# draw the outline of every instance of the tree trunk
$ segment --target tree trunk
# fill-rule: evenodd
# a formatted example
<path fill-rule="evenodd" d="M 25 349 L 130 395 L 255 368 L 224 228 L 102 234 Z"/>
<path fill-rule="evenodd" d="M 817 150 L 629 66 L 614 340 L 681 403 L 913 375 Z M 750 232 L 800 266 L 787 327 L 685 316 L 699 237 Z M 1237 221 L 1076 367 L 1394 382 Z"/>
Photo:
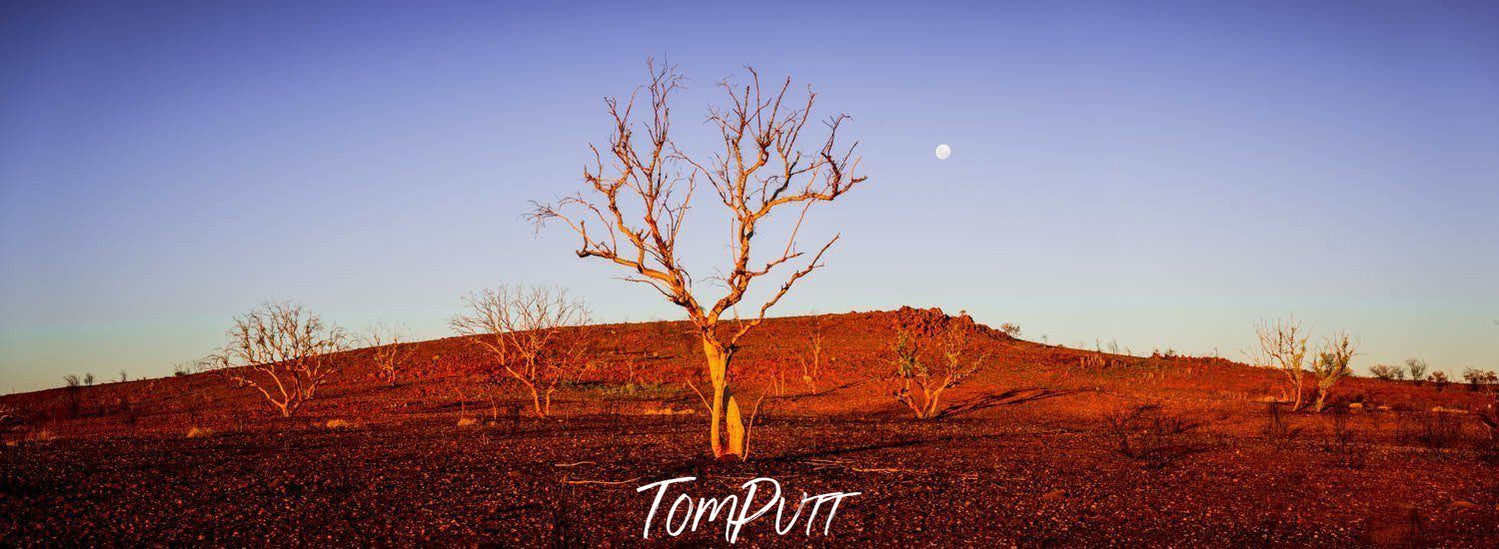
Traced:
<path fill-rule="evenodd" d="M 547 416 L 546 410 L 543 407 L 538 389 L 533 385 L 529 385 L 533 398 L 533 407 L 537 417 L 541 417 L 543 418 Z M 549 395 L 548 397 L 548 404 L 549 402 Z"/>
<path fill-rule="evenodd" d="M 729 366 L 732 356 L 732 352 L 706 334 L 703 338 L 703 346 L 713 390 L 713 395 L 710 405 L 710 445 L 715 458 L 743 458 L 745 443 L 745 429 L 739 406 L 728 385 Z"/>
<path fill-rule="evenodd" d="M 1292 411 L 1299 411 L 1303 406 L 1303 380 L 1298 376 L 1292 376 L 1292 383 L 1294 387 L 1294 401 Z"/>

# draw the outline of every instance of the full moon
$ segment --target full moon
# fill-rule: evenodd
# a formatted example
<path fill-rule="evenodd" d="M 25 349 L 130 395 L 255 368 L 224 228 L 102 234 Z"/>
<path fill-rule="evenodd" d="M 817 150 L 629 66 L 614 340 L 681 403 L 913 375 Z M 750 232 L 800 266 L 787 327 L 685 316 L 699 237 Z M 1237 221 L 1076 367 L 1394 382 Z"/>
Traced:
<path fill-rule="evenodd" d="M 951 148 L 946 144 L 941 144 L 936 148 L 935 153 L 936 157 L 940 160 L 945 160 L 950 156 L 951 152 Z"/>

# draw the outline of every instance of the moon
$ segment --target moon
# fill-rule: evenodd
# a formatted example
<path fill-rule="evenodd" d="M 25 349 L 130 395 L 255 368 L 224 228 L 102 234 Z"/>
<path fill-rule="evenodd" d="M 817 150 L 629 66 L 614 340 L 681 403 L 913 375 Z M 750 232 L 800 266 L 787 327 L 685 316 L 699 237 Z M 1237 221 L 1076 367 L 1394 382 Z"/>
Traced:
<path fill-rule="evenodd" d="M 935 153 L 936 157 L 940 160 L 945 160 L 950 156 L 951 152 L 951 148 L 946 144 L 941 144 L 936 148 Z"/>

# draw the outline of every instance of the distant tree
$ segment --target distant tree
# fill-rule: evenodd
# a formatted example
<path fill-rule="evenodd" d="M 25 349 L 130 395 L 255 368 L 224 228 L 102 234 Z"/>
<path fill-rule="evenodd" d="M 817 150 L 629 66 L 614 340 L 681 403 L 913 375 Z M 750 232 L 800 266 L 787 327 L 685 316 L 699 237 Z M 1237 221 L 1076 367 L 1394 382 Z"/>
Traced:
<path fill-rule="evenodd" d="M 1424 380 L 1429 367 L 1428 363 L 1423 360 L 1416 358 L 1409 358 L 1404 363 L 1406 368 L 1410 374 L 1411 379 L 1415 381 L 1418 385 Z"/>
<path fill-rule="evenodd" d="M 1018 324 L 1010 323 L 1004 323 L 1000 325 L 999 330 L 1003 333 L 1013 338 L 1019 338 L 1021 334 L 1021 328 Z"/>
<path fill-rule="evenodd" d="M 94 384 L 95 378 L 92 373 L 86 373 L 82 383 L 86 386 L 91 386 Z"/>
<path fill-rule="evenodd" d="M 1463 379 L 1468 383 L 1470 391 L 1478 391 L 1486 385 L 1499 384 L 1499 375 L 1492 371 L 1484 371 L 1473 368 L 1466 368 L 1463 374 Z"/>
<path fill-rule="evenodd" d="M 1341 379 L 1351 374 L 1350 362 L 1355 353 L 1355 346 L 1350 337 L 1345 333 L 1338 333 L 1327 339 L 1312 364 L 1312 371 L 1318 381 L 1318 394 L 1315 406 L 1315 411 L 1320 412 L 1325 409 L 1332 390 Z"/>
<path fill-rule="evenodd" d="M 268 403 L 284 417 L 291 417 L 304 405 L 315 398 L 317 391 L 336 371 L 331 355 L 349 349 L 349 337 L 341 327 L 324 322 L 319 316 L 299 305 L 284 303 L 268 303 L 234 319 L 233 327 L 227 332 L 228 341 L 220 351 L 206 359 L 206 369 L 222 374 L 239 386 L 248 386 L 260 393 Z"/>
<path fill-rule="evenodd" d="M 409 344 L 405 330 L 381 325 L 370 327 L 365 336 L 365 343 L 370 350 L 375 367 L 377 379 L 390 387 L 396 387 L 400 375 L 404 373 L 416 348 Z"/>
<path fill-rule="evenodd" d="M 82 385 L 79 377 L 75 374 L 69 374 L 64 376 L 65 386 L 64 391 L 69 417 L 74 418 L 78 417 L 81 411 Z"/>
<path fill-rule="evenodd" d="M 1404 374 L 1404 370 L 1397 366 L 1382 364 L 1377 364 L 1369 367 L 1370 373 L 1380 379 L 1384 380 L 1391 381 L 1403 378 Z"/>
<path fill-rule="evenodd" d="M 497 365 L 497 372 L 526 386 L 533 398 L 533 410 L 538 417 L 549 417 L 552 394 L 559 384 L 585 365 L 587 341 L 579 328 L 591 318 L 583 302 L 569 298 L 565 290 L 536 286 L 515 285 L 477 292 L 467 297 L 468 311 L 451 319 L 450 324 L 457 334 L 470 336 L 470 342 L 487 352 Z"/>
<path fill-rule="evenodd" d="M 1300 323 L 1292 318 L 1279 319 L 1275 323 L 1261 322 L 1256 328 L 1260 349 L 1256 362 L 1279 369 L 1285 377 L 1289 391 L 1293 396 L 1292 410 L 1299 410 L 1303 405 L 1303 382 L 1307 349 L 1307 336 L 1302 332 Z"/>
<path fill-rule="evenodd" d="M 120 374 L 119 380 L 120 384 L 128 381 L 128 373 L 124 370 L 122 370 L 118 373 Z"/>
<path fill-rule="evenodd" d="M 820 378 L 821 367 L 823 362 L 823 328 L 821 318 L 815 318 L 807 334 L 805 352 L 798 357 L 802 371 L 802 379 L 813 393 L 817 390 L 817 383 Z"/>
<path fill-rule="evenodd" d="M 1448 375 L 1443 371 L 1435 371 L 1430 374 L 1428 378 L 1439 392 L 1446 388 L 1449 383 Z"/>
<path fill-rule="evenodd" d="M 943 411 L 941 397 L 945 391 L 957 386 L 981 369 L 986 357 L 981 355 L 975 356 L 970 337 L 979 331 L 969 316 L 949 317 L 936 308 L 926 310 L 903 307 L 896 315 L 896 340 L 892 342 L 893 370 L 886 378 L 895 399 L 910 408 L 918 419 L 930 419 L 938 417 Z"/>
<path fill-rule="evenodd" d="M 649 286 L 684 311 L 697 330 L 712 391 L 711 400 L 703 396 L 710 417 L 710 446 L 714 457 L 743 459 L 747 454 L 748 423 L 733 389 L 731 364 L 744 335 L 763 322 L 766 313 L 784 297 L 797 282 L 822 266 L 822 257 L 839 237 L 835 236 L 811 253 L 796 247 L 799 230 L 812 205 L 837 200 L 867 178 L 856 174 L 859 161 L 853 154 L 854 147 L 840 148 L 835 137 L 848 116 L 836 115 L 826 120 L 826 137 L 811 148 L 801 148 L 804 127 L 810 122 L 816 95 L 808 92 L 804 101 L 789 95 L 791 80 L 763 90 L 757 73 L 750 68 L 748 84 L 721 82 L 730 104 L 709 110 L 707 122 L 719 135 L 714 154 L 689 156 L 670 137 L 670 98 L 684 80 L 673 67 L 650 64 L 650 81 L 642 88 L 648 120 L 637 126 L 634 94 L 628 101 L 605 100 L 614 127 L 604 154 L 595 147 L 592 161 L 584 169 L 585 192 L 566 197 L 555 204 L 537 204 L 531 217 L 539 224 L 560 220 L 582 239 L 576 255 L 616 264 L 631 273 L 627 280 Z M 700 181 L 708 181 L 722 206 L 729 242 L 729 262 L 717 278 L 726 292 L 714 301 L 704 301 L 681 257 L 677 239 Z M 781 271 L 790 271 L 777 288 L 770 292 L 746 320 L 735 312 L 756 279 Z M 785 235 L 784 245 L 772 245 L 771 253 L 752 256 L 752 250 L 767 235 Z M 785 227 L 773 227 L 770 218 L 776 212 L 787 212 Z"/>

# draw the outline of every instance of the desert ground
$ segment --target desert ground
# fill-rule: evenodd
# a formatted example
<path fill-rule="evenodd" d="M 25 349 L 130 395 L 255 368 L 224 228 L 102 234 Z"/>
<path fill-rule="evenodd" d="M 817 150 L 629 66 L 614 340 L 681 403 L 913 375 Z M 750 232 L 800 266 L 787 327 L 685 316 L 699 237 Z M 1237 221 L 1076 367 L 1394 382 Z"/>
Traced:
<path fill-rule="evenodd" d="M 1147 544 L 1179 546 L 1396 546 L 1493 547 L 1499 544 L 1499 449 L 1473 413 L 1495 402 L 1491 389 L 1354 378 L 1337 386 L 1329 412 L 1288 411 L 1280 373 L 1219 358 L 1080 349 L 1032 342 L 985 330 L 986 367 L 945 396 L 948 410 L 936 419 L 916 420 L 879 379 L 890 366 L 890 311 L 770 319 L 749 335 L 733 367 L 741 396 L 764 397 L 752 429 L 748 462 L 709 458 L 703 407 L 685 381 L 703 376 L 701 348 L 686 322 L 592 325 L 597 364 L 557 392 L 554 419 L 532 418 L 528 393 L 484 375 L 485 357 L 460 337 L 416 343 L 411 363 L 393 388 L 376 380 L 359 350 L 341 356 L 342 373 L 294 418 L 280 418 L 259 396 L 211 372 L 1 396 L 7 414 L 0 457 L 0 544 L 11 546 L 186 544 L 221 546 L 315 544 L 563 546 L 724 545 L 721 522 L 669 537 L 658 517 L 646 541 L 641 535 L 653 499 L 638 486 L 688 475 L 698 479 L 679 491 L 711 498 L 743 493 L 740 484 L 757 477 L 774 477 L 789 494 L 849 492 L 824 536 L 821 527 L 778 535 L 770 517 L 746 524 L 736 542 L 748 546 L 1091 546 Z M 799 359 L 813 330 L 825 334 L 824 364 L 815 379 L 804 378 Z"/>

